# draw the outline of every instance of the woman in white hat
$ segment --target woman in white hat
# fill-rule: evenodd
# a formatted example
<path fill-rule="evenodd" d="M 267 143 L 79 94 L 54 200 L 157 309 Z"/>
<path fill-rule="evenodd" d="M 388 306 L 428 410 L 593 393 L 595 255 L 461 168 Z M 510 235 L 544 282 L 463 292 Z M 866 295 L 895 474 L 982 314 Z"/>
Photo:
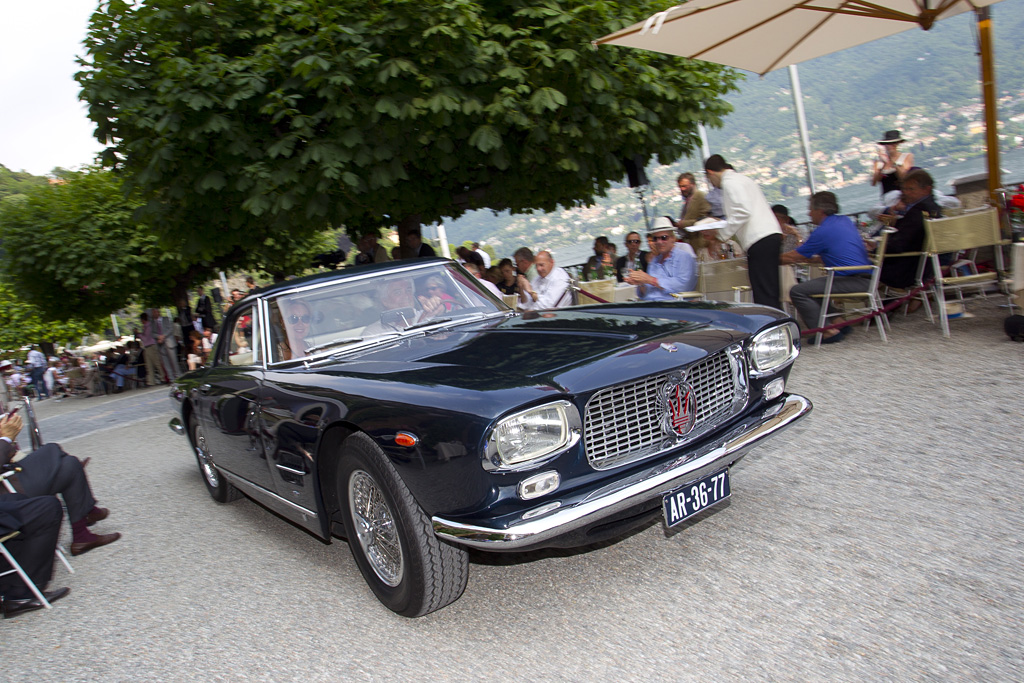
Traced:
<path fill-rule="evenodd" d="M 894 190 L 898 190 L 903 177 L 912 167 L 914 159 L 912 152 L 899 153 L 898 148 L 899 144 L 905 141 L 901 136 L 899 130 L 889 130 L 885 134 L 883 139 L 878 141 L 879 149 L 878 157 L 875 161 L 872 187 L 881 183 L 881 194 L 884 195 Z"/>

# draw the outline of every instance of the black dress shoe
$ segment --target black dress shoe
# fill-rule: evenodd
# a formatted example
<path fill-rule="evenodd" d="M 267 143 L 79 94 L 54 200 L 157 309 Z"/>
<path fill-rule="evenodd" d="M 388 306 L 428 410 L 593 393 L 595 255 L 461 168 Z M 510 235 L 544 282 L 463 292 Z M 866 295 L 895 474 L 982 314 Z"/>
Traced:
<path fill-rule="evenodd" d="M 34 597 L 29 599 L 11 600 L 3 600 L 2 605 L 2 610 L 4 618 L 12 618 L 24 613 L 44 608 L 44 604 Z M 43 594 L 48 602 L 52 603 L 64 597 L 70 592 L 70 588 L 65 587 L 52 591 L 44 591 Z"/>
<path fill-rule="evenodd" d="M 121 533 L 111 533 L 113 534 L 97 535 L 94 540 L 83 542 L 73 542 L 70 547 L 72 556 L 77 556 L 85 553 L 93 549 L 106 545 L 115 541 L 121 537 Z"/>

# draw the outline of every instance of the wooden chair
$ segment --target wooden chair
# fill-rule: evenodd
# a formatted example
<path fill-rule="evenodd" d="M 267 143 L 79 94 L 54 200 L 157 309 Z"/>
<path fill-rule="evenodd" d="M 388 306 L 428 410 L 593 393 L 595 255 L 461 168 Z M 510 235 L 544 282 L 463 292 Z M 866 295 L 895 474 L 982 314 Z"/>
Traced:
<path fill-rule="evenodd" d="M 889 234 L 895 230 L 889 229 L 882 232 L 874 257 L 870 265 L 835 267 L 819 267 L 827 279 L 824 293 L 812 296 L 822 300 L 821 311 L 817 326 L 822 329 L 827 323 L 828 318 L 849 315 L 864 315 L 879 313 L 874 319 L 883 343 L 887 342 L 886 328 L 888 323 L 886 316 L 880 313 L 883 309 L 879 292 L 879 280 L 882 263 L 886 255 L 885 249 Z M 850 272 L 861 273 L 868 276 L 869 283 L 865 291 L 842 293 L 832 292 L 836 274 Z M 815 347 L 819 348 L 824 334 L 819 331 L 815 336 Z M 834 313 L 828 313 L 831 303 L 838 303 L 840 310 Z"/>
<path fill-rule="evenodd" d="M 986 207 L 980 210 L 966 212 L 958 216 L 924 220 L 925 236 L 924 252 L 932 265 L 934 280 L 930 291 L 936 299 L 943 335 L 948 338 L 950 334 L 948 318 L 946 314 L 946 292 L 954 292 L 962 304 L 964 290 L 984 294 L 987 288 L 993 284 L 1001 288 L 1008 298 L 1008 303 L 1012 304 L 1008 275 L 1005 269 L 1002 247 L 1010 242 L 1002 237 L 998 211 L 995 207 Z M 978 250 L 985 247 L 992 247 L 997 267 L 994 272 L 979 272 L 976 262 Z M 940 254 L 956 254 L 954 262 L 944 273 L 940 263 Z"/>

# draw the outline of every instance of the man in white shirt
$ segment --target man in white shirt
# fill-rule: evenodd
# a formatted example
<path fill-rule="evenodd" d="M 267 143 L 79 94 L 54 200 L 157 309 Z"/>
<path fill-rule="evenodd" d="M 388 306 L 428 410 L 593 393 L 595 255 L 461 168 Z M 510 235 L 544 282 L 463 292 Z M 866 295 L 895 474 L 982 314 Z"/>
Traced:
<path fill-rule="evenodd" d="M 570 279 L 565 270 L 554 265 L 554 259 L 548 251 L 542 251 L 535 256 L 534 265 L 538 275 L 528 283 L 523 275 L 519 276 L 521 308 L 528 310 L 538 310 L 556 308 L 571 305 L 571 295 L 569 291 Z"/>
<path fill-rule="evenodd" d="M 473 242 L 473 251 L 480 255 L 484 265 L 484 269 L 491 268 L 491 259 L 489 254 L 481 248 L 479 242 Z"/>
<path fill-rule="evenodd" d="M 748 271 L 754 303 L 781 309 L 779 277 L 779 258 L 781 250 L 782 232 L 777 220 L 761 190 L 755 181 L 735 172 L 722 156 L 715 154 L 705 161 L 705 170 L 711 185 L 722 190 L 723 207 L 727 225 L 717 231 L 703 232 L 705 239 L 723 241 L 734 238 L 746 253 L 748 261 Z"/>

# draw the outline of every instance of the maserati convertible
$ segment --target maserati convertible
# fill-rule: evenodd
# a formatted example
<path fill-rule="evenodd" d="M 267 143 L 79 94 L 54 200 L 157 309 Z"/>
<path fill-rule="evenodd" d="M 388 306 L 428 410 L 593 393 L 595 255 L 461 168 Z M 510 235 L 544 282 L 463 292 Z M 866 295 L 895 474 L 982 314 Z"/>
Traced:
<path fill-rule="evenodd" d="M 244 494 L 323 540 L 346 539 L 361 573 L 378 599 L 394 612 L 413 618 L 441 608 L 459 598 L 468 583 L 468 548 L 507 553 L 547 547 L 577 547 L 611 539 L 660 519 L 666 530 L 695 520 L 731 495 L 731 467 L 751 448 L 810 413 L 809 400 L 786 392 L 787 377 L 800 349 L 798 327 L 784 312 L 750 304 L 663 302 L 591 305 L 536 312 L 513 311 L 452 260 L 422 259 L 348 268 L 292 280 L 258 290 L 230 308 L 207 366 L 181 376 L 172 387 L 173 429 L 188 439 L 207 490 L 217 502 L 228 503 Z"/>

